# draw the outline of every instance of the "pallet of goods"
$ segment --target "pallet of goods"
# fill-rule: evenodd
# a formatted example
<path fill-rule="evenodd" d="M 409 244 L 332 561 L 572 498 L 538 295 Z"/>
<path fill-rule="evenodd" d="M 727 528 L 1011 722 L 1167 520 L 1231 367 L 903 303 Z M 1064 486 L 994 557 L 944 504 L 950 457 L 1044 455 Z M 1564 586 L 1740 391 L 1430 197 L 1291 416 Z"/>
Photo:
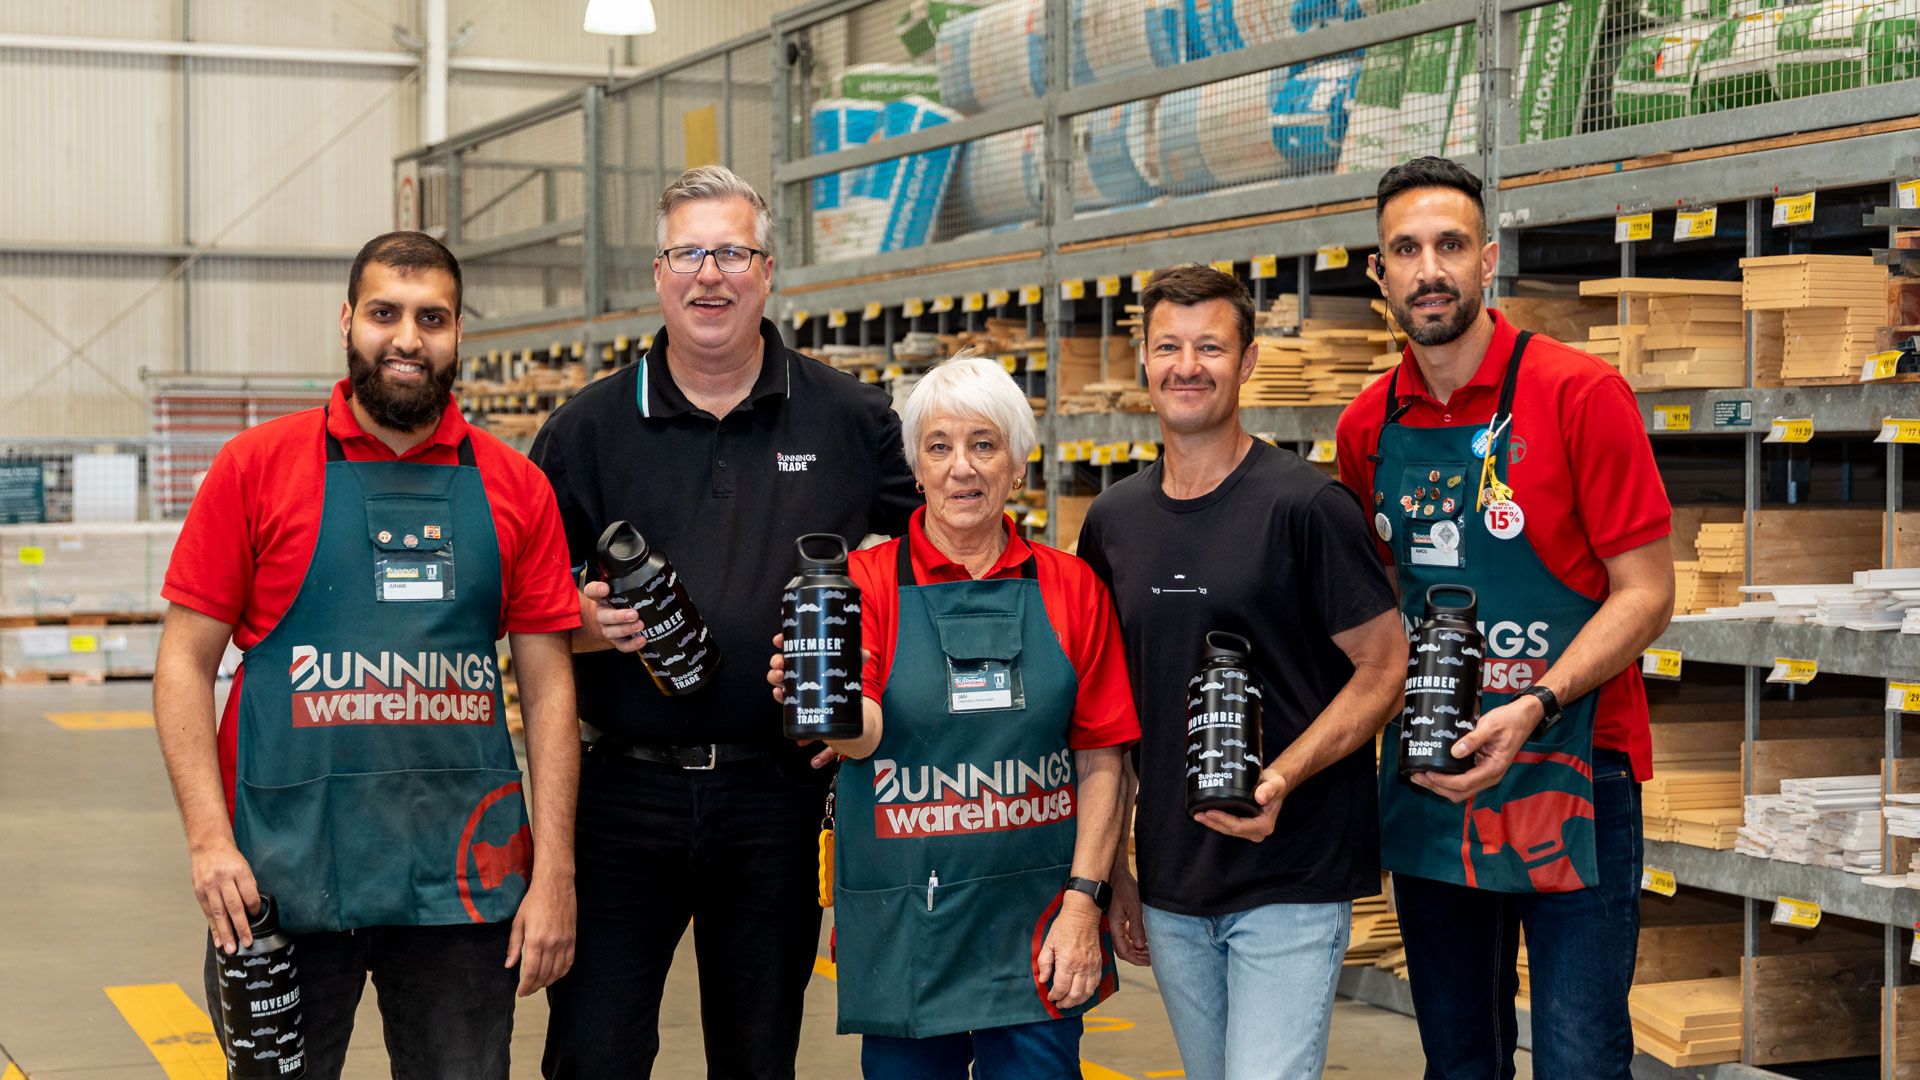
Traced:
<path fill-rule="evenodd" d="M 1856 380 L 1862 358 L 1876 350 L 1886 318 L 1886 270 L 1870 256 L 1795 255 L 1742 258 L 1742 307 L 1756 314 L 1756 331 L 1779 339 L 1778 365 L 1756 358 L 1756 380 L 1783 385 L 1836 384 Z"/>
<path fill-rule="evenodd" d="M 122 677 L 152 677 L 161 628 L 157 622 L 95 625 L 8 627 L 0 630 L 0 684 L 37 683 L 56 680 L 87 683 Z"/>
<path fill-rule="evenodd" d="M 1740 1059 L 1743 1017 L 1741 978 L 1735 977 L 1639 984 L 1630 990 L 1629 1004 L 1637 1049 L 1677 1068 L 1736 1061 Z"/>
<path fill-rule="evenodd" d="M 24 624 L 64 619 L 79 615 L 103 615 L 122 619 L 159 617 L 167 607 L 159 591 L 181 527 L 178 522 L 153 523 L 73 523 L 0 526 L 0 619 Z"/>

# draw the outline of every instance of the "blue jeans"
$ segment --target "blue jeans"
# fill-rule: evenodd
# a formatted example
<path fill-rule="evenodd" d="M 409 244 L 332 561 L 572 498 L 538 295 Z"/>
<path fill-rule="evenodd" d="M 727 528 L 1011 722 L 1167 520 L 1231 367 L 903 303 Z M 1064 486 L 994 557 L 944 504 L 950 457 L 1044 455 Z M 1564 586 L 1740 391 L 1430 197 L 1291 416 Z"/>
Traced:
<path fill-rule="evenodd" d="M 1187 1080 L 1285 1080 L 1320 1076 L 1325 1065 L 1333 996 L 1351 931 L 1351 902 L 1271 904 L 1221 916 L 1188 916 L 1143 906 L 1143 918 L 1152 956 L 1152 967 L 1176 1040 Z"/>
<path fill-rule="evenodd" d="M 1514 1076 L 1516 965 L 1520 929 L 1524 926 L 1530 966 L 1533 1072 L 1557 1080 L 1626 1080 L 1634 1051 L 1628 999 L 1636 958 L 1643 851 L 1640 790 L 1623 752 L 1595 749 L 1593 776 L 1598 883 L 1574 892 L 1502 895 L 1395 873 L 1396 910 L 1408 957 L 1412 994 L 1430 1080 L 1508 1080 Z"/>
<path fill-rule="evenodd" d="M 863 1036 L 861 1059 L 864 1080 L 968 1080 L 968 1064 L 972 1063 L 975 1080 L 1080 1080 L 1079 1049 L 1084 1021 L 1078 1016 L 920 1039 L 869 1035 Z"/>

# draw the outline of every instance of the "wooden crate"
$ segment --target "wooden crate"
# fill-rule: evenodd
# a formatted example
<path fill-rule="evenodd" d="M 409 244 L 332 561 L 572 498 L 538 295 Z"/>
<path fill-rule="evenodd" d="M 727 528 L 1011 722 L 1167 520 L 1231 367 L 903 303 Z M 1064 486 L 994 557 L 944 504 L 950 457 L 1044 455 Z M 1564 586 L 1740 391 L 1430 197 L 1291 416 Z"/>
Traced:
<path fill-rule="evenodd" d="M 1880 1001 L 1884 975 L 1881 928 L 1828 915 L 1817 929 L 1808 931 L 1766 926 L 1760 935 L 1760 953 L 1743 964 L 1743 985 L 1752 1007 L 1751 1063 L 1762 1066 L 1876 1054 L 1880 1040 Z"/>

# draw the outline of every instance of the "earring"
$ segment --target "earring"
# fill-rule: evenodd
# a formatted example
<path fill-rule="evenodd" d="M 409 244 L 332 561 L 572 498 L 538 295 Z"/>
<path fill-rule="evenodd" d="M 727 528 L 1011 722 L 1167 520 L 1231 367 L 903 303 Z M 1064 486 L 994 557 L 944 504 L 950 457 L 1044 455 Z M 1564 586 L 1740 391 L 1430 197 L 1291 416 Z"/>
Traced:
<path fill-rule="evenodd" d="M 1018 491 L 1024 487 L 1024 478 L 1017 478 L 1013 483 L 1012 491 Z"/>
<path fill-rule="evenodd" d="M 924 494 L 925 488 L 923 483 L 916 481 L 915 486 L 916 492 Z"/>

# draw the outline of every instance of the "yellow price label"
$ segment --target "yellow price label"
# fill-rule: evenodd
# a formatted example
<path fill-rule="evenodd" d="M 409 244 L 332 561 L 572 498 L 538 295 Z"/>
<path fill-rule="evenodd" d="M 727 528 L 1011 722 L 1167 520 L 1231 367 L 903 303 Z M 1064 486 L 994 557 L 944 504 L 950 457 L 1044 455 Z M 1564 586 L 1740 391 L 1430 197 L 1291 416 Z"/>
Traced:
<path fill-rule="evenodd" d="M 1251 261 L 1251 277 L 1256 280 L 1271 279 L 1277 277 L 1278 257 L 1274 255 L 1255 256 Z"/>
<path fill-rule="evenodd" d="M 926 307 L 923 299 L 915 297 L 906 299 L 901 306 L 903 315 L 910 318 L 919 316 L 925 313 Z"/>
<path fill-rule="evenodd" d="M 45 559 L 45 548 L 34 546 L 23 546 L 18 552 L 18 560 L 21 565 L 34 566 L 44 565 Z"/>
<path fill-rule="evenodd" d="M 1041 303 L 1042 297 L 1041 287 L 1037 285 L 1024 285 L 1019 288 L 1019 303 L 1023 306 L 1030 306 Z"/>
<path fill-rule="evenodd" d="M 1086 294 L 1086 285 L 1084 280 L 1078 279 L 1063 279 L 1060 283 L 1060 299 L 1072 301 L 1083 299 Z"/>
<path fill-rule="evenodd" d="M 489 363 L 496 363 L 499 359 L 499 350 L 489 350 L 487 357 Z"/>
<path fill-rule="evenodd" d="M 1012 295 L 1009 290 L 996 288 L 988 290 L 988 305 L 997 308 L 1009 303 Z"/>
<path fill-rule="evenodd" d="M 534 350 L 530 348 L 522 349 L 521 359 L 523 363 L 532 363 L 534 355 Z"/>
<path fill-rule="evenodd" d="M 603 347 L 601 351 L 601 358 L 603 362 L 610 362 L 614 358 L 615 350 L 613 346 L 609 345 Z"/>
<path fill-rule="evenodd" d="M 1808 192 L 1800 195 L 1776 197 L 1773 207 L 1772 224 L 1775 228 L 1810 223 L 1815 217 L 1816 193 Z"/>
<path fill-rule="evenodd" d="M 1668 897 L 1674 896 L 1677 891 L 1677 882 L 1672 872 L 1647 866 L 1643 868 L 1641 888 L 1645 891 Z"/>
<path fill-rule="evenodd" d="M 1803 685 L 1811 682 L 1818 674 L 1818 661 L 1811 659 L 1800 659 L 1777 657 L 1774 662 L 1774 666 L 1767 681 L 1771 683 L 1787 683 Z"/>
<path fill-rule="evenodd" d="M 1224 260 L 1215 260 L 1210 263 L 1211 268 L 1229 275 L 1233 274 L 1235 265 L 1234 260 L 1228 259 Z"/>
<path fill-rule="evenodd" d="M 955 298 L 951 296 L 939 296 L 934 299 L 930 310 L 936 314 L 951 312 L 955 306 Z"/>
<path fill-rule="evenodd" d="M 844 328 L 848 322 L 847 312 L 841 309 L 829 310 L 827 324 L 830 329 Z"/>
<path fill-rule="evenodd" d="M 1327 245 L 1319 248 L 1316 252 L 1314 270 L 1321 271 L 1344 269 L 1349 265 L 1350 258 L 1347 249 L 1342 245 Z"/>
<path fill-rule="evenodd" d="M 616 351 L 623 352 L 627 350 L 631 340 L 625 335 L 616 336 L 614 347 Z"/>
<path fill-rule="evenodd" d="M 1908 209 L 1915 209 L 1920 208 L 1920 179 L 1901 181 L 1897 186 L 1897 204 L 1899 208 Z"/>
<path fill-rule="evenodd" d="M 884 310 L 883 305 L 879 302 L 868 302 L 863 309 L 863 321 L 872 321 L 880 318 Z"/>
<path fill-rule="evenodd" d="M 1143 292 L 1155 271 L 1149 270 L 1137 270 L 1132 273 L 1131 278 L 1132 291 L 1138 293 Z"/>
<path fill-rule="evenodd" d="M 1903 354 L 1897 350 L 1873 354 L 1867 357 L 1863 363 L 1860 382 L 1867 382 L 1890 378 L 1896 374 L 1899 361 Z"/>
<path fill-rule="evenodd" d="M 1653 431 L 1658 432 L 1683 432 L 1691 430 L 1691 405 L 1658 405 L 1654 407 L 1653 422 Z"/>
<path fill-rule="evenodd" d="M 73 653 L 90 653 L 97 652 L 99 647 L 98 638 L 92 634 L 73 634 L 68 638 L 69 651 Z"/>
<path fill-rule="evenodd" d="M 886 366 L 883 372 L 883 378 L 890 380 L 902 377 L 905 373 L 904 365 L 896 364 L 891 364 Z"/>
<path fill-rule="evenodd" d="M 1887 690 L 1885 708 L 1890 711 L 1920 713 L 1920 683 L 1908 682 L 1889 682 Z"/>
<path fill-rule="evenodd" d="M 1036 350 L 1026 353 L 1026 364 L 1028 372 L 1043 372 L 1049 369 L 1049 355 L 1043 350 Z"/>
<path fill-rule="evenodd" d="M 1112 455 L 1115 461 L 1127 460 L 1132 444 L 1127 440 L 1122 439 L 1106 443 L 1105 447 Z"/>
<path fill-rule="evenodd" d="M 1116 275 L 1109 275 L 1096 278 L 1096 295 L 1101 298 L 1117 297 L 1120 292 L 1120 277 Z"/>
<path fill-rule="evenodd" d="M 1709 207 L 1701 210 L 1681 210 L 1676 213 L 1674 241 L 1681 242 L 1714 237 L 1717 231 L 1717 207 Z"/>
<path fill-rule="evenodd" d="M 1097 440 L 1090 438 L 1075 440 L 1075 461 L 1088 461 L 1092 457 L 1097 445 Z"/>
<path fill-rule="evenodd" d="M 1784 896 L 1779 896 L 1771 918 L 1772 924 L 1808 929 L 1816 928 L 1821 920 L 1821 908 L 1817 903 Z"/>
<path fill-rule="evenodd" d="M 810 318 L 810 312 L 803 309 L 793 311 L 792 320 L 793 328 L 797 330 L 803 328 Z"/>
<path fill-rule="evenodd" d="M 972 313 L 983 311 L 985 306 L 985 295 L 981 293 L 970 293 L 963 296 L 962 307 L 964 312 Z"/>
<path fill-rule="evenodd" d="M 861 368 L 859 372 L 860 382 L 871 384 L 877 384 L 880 380 L 880 375 L 879 370 L 871 367 Z"/>
<path fill-rule="evenodd" d="M 1017 373 L 1018 367 L 1018 358 L 1013 354 L 1002 354 L 998 356 L 998 361 L 1004 370 L 1011 374 Z"/>
<path fill-rule="evenodd" d="M 1077 443 L 1073 441 L 1058 441 L 1056 445 L 1056 461 L 1067 463 L 1076 461 Z"/>
<path fill-rule="evenodd" d="M 1096 466 L 1110 466 L 1114 461 L 1114 456 L 1110 448 L 1106 446 L 1096 446 L 1090 458 L 1091 463 Z"/>
<path fill-rule="evenodd" d="M 1037 508 L 1029 511 L 1022 519 L 1020 524 L 1024 527 L 1042 529 L 1046 527 L 1048 519 L 1048 512 L 1042 508 Z"/>
<path fill-rule="evenodd" d="M 1156 443 L 1149 441 L 1141 441 L 1133 444 L 1128 455 L 1130 460 L 1151 462 L 1159 458 L 1159 447 Z"/>
<path fill-rule="evenodd" d="M 1262 432 L 1255 432 L 1252 436 L 1270 445 L 1277 446 L 1278 444 L 1277 436 L 1272 433 Z"/>
<path fill-rule="evenodd" d="M 1666 679 L 1677 679 L 1681 677 L 1683 660 L 1681 651 L 1677 649 L 1650 648 L 1644 651 L 1642 661 L 1642 673 L 1647 676 Z"/>
<path fill-rule="evenodd" d="M 1026 460 L 1030 463 L 1037 463 L 1043 460 L 1042 448 L 1037 444 L 1030 450 Z"/>
<path fill-rule="evenodd" d="M 1337 456 L 1337 447 L 1334 440 L 1314 440 L 1311 445 L 1306 456 L 1308 462 L 1321 463 L 1330 463 L 1335 461 Z"/>
<path fill-rule="evenodd" d="M 583 357 L 585 346 L 584 342 L 580 341 L 574 341 L 571 346 L 571 354 L 574 359 L 579 359 Z"/>
<path fill-rule="evenodd" d="M 1814 433 L 1814 425 L 1811 418 L 1775 418 L 1771 423 L 1770 431 L 1763 441 L 1771 443 L 1804 443 L 1810 441 Z"/>
<path fill-rule="evenodd" d="M 1626 215 L 1616 215 L 1614 238 L 1616 243 L 1636 242 L 1651 239 L 1653 228 L 1653 215 L 1649 213 Z"/>
<path fill-rule="evenodd" d="M 1887 417 L 1883 419 L 1880 432 L 1875 441 L 1879 443 L 1914 444 L 1920 442 L 1920 419 Z"/>
<path fill-rule="evenodd" d="M 554 341 L 550 345 L 548 353 L 549 358 L 557 358 L 561 356 L 563 351 L 563 347 L 562 343 L 558 341 Z"/>

